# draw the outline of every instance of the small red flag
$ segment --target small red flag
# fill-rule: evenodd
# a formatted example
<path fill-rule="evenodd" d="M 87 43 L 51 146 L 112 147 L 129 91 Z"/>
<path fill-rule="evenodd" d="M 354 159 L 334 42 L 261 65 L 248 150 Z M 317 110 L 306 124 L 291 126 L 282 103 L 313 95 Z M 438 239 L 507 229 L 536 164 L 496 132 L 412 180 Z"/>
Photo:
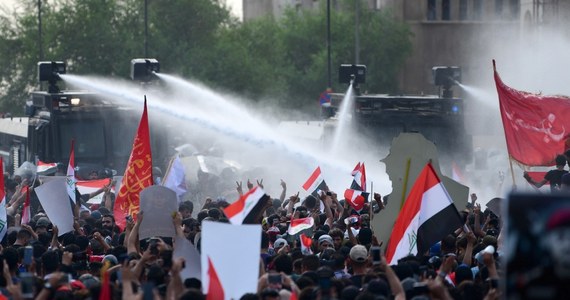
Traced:
<path fill-rule="evenodd" d="M 152 157 L 150 143 L 150 135 L 147 112 L 146 97 L 145 97 L 143 113 L 139 125 L 133 144 L 132 151 L 122 181 L 120 189 L 115 201 L 114 212 L 116 223 L 123 230 L 126 224 L 125 216 L 129 215 L 135 217 L 139 210 L 140 200 L 140 192 L 147 187 L 153 185 L 152 168 Z"/>
<path fill-rule="evenodd" d="M 209 282 L 208 291 L 207 295 L 206 300 L 224 300 L 224 292 L 223 287 L 215 269 L 212 262 L 210 257 L 208 257 L 208 270 Z"/>

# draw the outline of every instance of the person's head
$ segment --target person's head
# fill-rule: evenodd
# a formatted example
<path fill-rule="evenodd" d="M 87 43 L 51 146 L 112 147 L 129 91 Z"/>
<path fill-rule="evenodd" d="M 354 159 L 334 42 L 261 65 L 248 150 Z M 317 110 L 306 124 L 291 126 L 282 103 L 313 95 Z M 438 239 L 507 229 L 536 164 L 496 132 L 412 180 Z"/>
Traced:
<path fill-rule="evenodd" d="M 58 269 L 59 265 L 59 255 L 56 251 L 48 250 L 43 254 L 41 259 L 42 261 L 42 265 L 44 269 L 44 274 L 46 275 L 54 272 Z"/>
<path fill-rule="evenodd" d="M 322 252 L 327 249 L 329 248 L 333 248 L 334 250 L 334 242 L 331 236 L 327 234 L 326 234 L 319 236 L 318 241 L 319 251 Z"/>
<path fill-rule="evenodd" d="M 99 179 L 99 172 L 96 170 L 92 170 L 88 175 L 88 180 L 94 180 Z"/>
<path fill-rule="evenodd" d="M 273 247 L 276 253 L 282 249 L 283 247 L 287 247 L 288 246 L 288 242 L 285 239 L 281 238 L 277 238 L 279 239 L 276 239 L 273 245 Z"/>
<path fill-rule="evenodd" d="M 351 248 L 349 255 L 349 260 L 350 264 L 354 267 L 362 267 L 366 265 L 368 258 L 368 252 L 366 248 L 362 245 L 356 245 Z"/>
<path fill-rule="evenodd" d="M 102 226 L 102 228 L 105 229 L 112 231 L 114 228 L 115 224 L 115 220 L 112 214 L 106 214 L 102 216 L 102 222 L 101 220 Z"/>
<path fill-rule="evenodd" d="M 180 204 L 178 209 L 183 219 L 189 218 L 192 216 L 193 210 L 193 203 L 190 201 L 185 201 Z"/>
<path fill-rule="evenodd" d="M 301 265 L 302 271 L 302 272 L 315 271 L 319 268 L 320 264 L 320 261 L 317 255 L 309 255 L 304 257 L 303 257 Z"/>
<path fill-rule="evenodd" d="M 339 229 L 338 228 L 334 228 L 329 231 L 329 237 L 330 235 L 333 241 L 334 248 L 337 250 L 341 247 L 343 242 L 344 236 L 343 232 Z"/>
<path fill-rule="evenodd" d="M 318 203 L 317 198 L 312 195 L 308 195 L 304 200 L 302 205 L 308 209 L 306 210 L 312 211 L 316 207 Z"/>
<path fill-rule="evenodd" d="M 31 233 L 28 230 L 24 229 L 20 229 L 17 234 L 17 238 L 16 242 L 20 245 L 27 245 L 30 241 L 32 237 Z"/>
<path fill-rule="evenodd" d="M 280 254 L 273 259 L 273 263 L 275 267 L 275 271 L 280 272 L 282 272 L 288 275 L 291 275 L 293 271 L 293 262 L 292 258 L 288 255 L 284 254 Z"/>
<path fill-rule="evenodd" d="M 189 238 L 193 239 L 193 238 L 197 233 L 201 231 L 201 227 L 199 222 L 196 219 L 192 218 L 187 218 L 182 221 L 183 229 L 183 231 L 186 237 Z"/>
<path fill-rule="evenodd" d="M 556 167 L 564 167 L 566 165 L 567 161 L 565 156 L 563 155 L 557 155 L 555 159 Z"/>
<path fill-rule="evenodd" d="M 210 208 L 208 211 L 208 216 L 212 218 L 217 221 L 218 220 L 219 220 L 222 215 L 221 211 L 217 208 Z"/>

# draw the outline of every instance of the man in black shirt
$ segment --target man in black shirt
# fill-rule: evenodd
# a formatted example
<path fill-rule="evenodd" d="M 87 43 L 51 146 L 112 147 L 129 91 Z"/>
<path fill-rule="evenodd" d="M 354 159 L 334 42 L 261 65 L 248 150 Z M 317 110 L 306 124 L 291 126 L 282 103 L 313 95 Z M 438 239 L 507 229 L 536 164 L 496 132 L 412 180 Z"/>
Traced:
<path fill-rule="evenodd" d="M 546 173 L 543 180 L 539 182 L 534 181 L 527 172 L 524 172 L 524 178 L 532 185 L 538 188 L 542 187 L 542 186 L 548 182 L 550 184 L 550 188 L 552 192 L 559 191 L 561 186 L 562 180 L 562 176 L 569 172 L 564 169 L 566 162 L 566 157 L 563 155 L 557 155 L 556 160 L 555 158 L 556 164 L 556 169 L 551 170 Z"/>

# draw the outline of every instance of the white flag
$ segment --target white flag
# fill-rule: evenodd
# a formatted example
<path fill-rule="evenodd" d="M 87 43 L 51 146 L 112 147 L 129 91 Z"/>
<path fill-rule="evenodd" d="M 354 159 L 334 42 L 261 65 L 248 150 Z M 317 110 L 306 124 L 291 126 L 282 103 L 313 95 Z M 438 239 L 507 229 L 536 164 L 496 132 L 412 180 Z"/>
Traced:
<path fill-rule="evenodd" d="M 180 202 L 182 197 L 187 191 L 184 167 L 180 159 L 179 155 L 176 155 L 171 161 L 164 178 L 162 182 L 162 185 L 172 190 L 176 193 L 178 201 Z"/>

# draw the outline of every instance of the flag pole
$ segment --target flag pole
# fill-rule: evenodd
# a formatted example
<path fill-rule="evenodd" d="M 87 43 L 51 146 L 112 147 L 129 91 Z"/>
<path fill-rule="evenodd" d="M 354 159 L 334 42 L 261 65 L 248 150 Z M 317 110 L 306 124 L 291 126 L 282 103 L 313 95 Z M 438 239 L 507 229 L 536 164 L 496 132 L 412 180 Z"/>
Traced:
<path fill-rule="evenodd" d="M 165 176 L 162 179 L 160 185 L 164 185 L 164 184 L 166 181 L 166 179 L 170 173 L 170 171 L 175 160 L 177 155 L 179 155 L 178 153 L 174 155 L 173 155 L 170 160 L 167 168 L 165 174 L 164 172 Z"/>
<path fill-rule="evenodd" d="M 374 200 L 373 186 L 373 182 L 371 181 L 370 185 L 371 189 L 371 191 L 370 193 L 372 197 L 371 196 L 371 200 L 369 204 L 370 204 L 369 207 L 370 220 L 374 219 L 373 218 L 373 209 L 372 200 Z"/>
<path fill-rule="evenodd" d="M 511 172 L 512 179 L 513 185 L 513 189 L 516 190 L 516 184 L 514 172 L 512 160 L 512 158 L 509 154 L 510 173 Z"/>
<path fill-rule="evenodd" d="M 408 158 L 406 164 L 405 174 L 403 183 L 402 196 L 401 202 L 400 209 L 401 210 L 404 204 L 406 195 L 407 187 L 409 176 L 410 167 L 411 163 L 411 158 Z"/>

